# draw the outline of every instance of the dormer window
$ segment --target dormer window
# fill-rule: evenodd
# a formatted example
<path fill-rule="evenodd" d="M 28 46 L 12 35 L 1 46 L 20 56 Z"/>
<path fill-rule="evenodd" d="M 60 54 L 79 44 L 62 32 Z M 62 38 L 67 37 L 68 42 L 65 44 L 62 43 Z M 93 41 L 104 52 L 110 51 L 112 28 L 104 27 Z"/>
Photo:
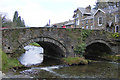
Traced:
<path fill-rule="evenodd" d="M 98 17 L 98 26 L 102 26 L 103 20 L 103 18 L 102 17 Z"/>

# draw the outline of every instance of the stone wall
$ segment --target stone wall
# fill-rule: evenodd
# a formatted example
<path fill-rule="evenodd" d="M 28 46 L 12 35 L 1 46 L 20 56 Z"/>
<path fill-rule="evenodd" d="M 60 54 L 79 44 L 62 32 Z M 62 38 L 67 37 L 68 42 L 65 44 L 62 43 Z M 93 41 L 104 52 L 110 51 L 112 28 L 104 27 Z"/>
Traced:
<path fill-rule="evenodd" d="M 81 29 L 79 28 L 71 28 L 67 29 L 59 28 L 45 28 L 37 27 L 35 28 L 22 28 L 6 29 L 2 30 L 2 46 L 3 44 L 2 48 L 5 53 L 14 53 L 17 51 L 15 50 L 21 49 L 25 46 L 29 44 L 29 43 L 36 42 L 40 43 L 41 44 L 45 47 L 47 46 L 46 51 L 48 47 L 49 48 L 46 44 L 45 46 L 44 43 L 50 45 L 50 48 L 52 44 L 53 45 L 57 46 L 56 47 L 52 46 L 54 51 L 56 48 L 56 52 L 63 52 L 61 53 L 65 56 L 63 57 L 74 56 L 74 47 L 75 49 L 77 45 L 81 43 Z M 90 35 L 87 37 L 85 41 L 86 45 L 91 44 L 89 43 L 93 43 L 97 41 L 101 41 L 103 42 L 104 40 L 104 44 L 105 44 L 111 48 L 114 53 L 118 53 L 116 52 L 118 48 L 119 47 L 114 47 L 118 44 L 114 41 L 114 39 L 108 36 L 110 35 L 106 32 L 104 31 L 94 30 L 96 31 L 91 31 Z"/>
<path fill-rule="evenodd" d="M 2 31 L 0 29 L 0 49 L 2 45 Z M 2 69 L 2 54 L 0 54 L 0 72 Z M 2 28 L 2 24 L 1 15 L 0 18 L 0 28 Z M 1 71 L 0 73 L 0 79 L 1 77 Z"/>
<path fill-rule="evenodd" d="M 90 45 L 94 43 L 98 43 L 96 42 L 102 43 L 106 45 L 111 49 L 113 54 L 120 54 L 120 51 L 118 49 L 120 46 L 119 42 L 114 41 L 117 39 L 113 38 L 112 33 L 107 32 L 104 30 L 95 30 L 93 31 L 92 32 L 87 38 L 85 42 L 87 47 L 89 45 Z M 120 39 L 120 38 L 118 39 L 119 41 Z"/>
<path fill-rule="evenodd" d="M 65 55 L 69 55 L 73 56 L 73 50 L 71 46 L 75 46 L 76 44 L 76 43 L 73 39 L 68 36 L 68 31 L 67 33 L 66 29 L 58 28 L 60 29 L 56 28 L 18 28 L 14 29 L 6 29 L 2 31 L 3 38 L 2 39 L 3 51 L 6 53 L 13 53 L 19 48 L 21 48 L 21 46 L 24 47 L 24 45 L 28 44 L 28 43 L 36 41 L 39 42 L 39 41 L 48 42 L 52 43 L 59 46 L 61 48 L 63 47 L 62 51 L 63 50 Z M 43 40 L 40 39 L 44 38 L 43 39 Z M 73 34 L 74 36 L 74 33 Z M 38 38 L 38 41 L 37 40 Z M 53 41 L 50 41 L 51 40 Z"/>

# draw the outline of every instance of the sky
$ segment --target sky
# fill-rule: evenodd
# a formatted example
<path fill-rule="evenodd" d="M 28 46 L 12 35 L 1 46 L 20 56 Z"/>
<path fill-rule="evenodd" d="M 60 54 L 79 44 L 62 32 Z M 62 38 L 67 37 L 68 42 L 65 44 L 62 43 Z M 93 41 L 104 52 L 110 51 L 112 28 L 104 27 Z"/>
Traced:
<path fill-rule="evenodd" d="M 35 27 L 42 27 L 46 25 L 49 21 L 50 20 L 50 23 L 53 24 L 61 22 L 68 21 L 70 18 L 71 20 L 74 13 L 74 10 L 78 8 L 79 7 L 86 7 L 90 5 L 93 7 L 95 4 L 96 0 L 0 0 L 0 12 L 3 12 L 1 13 L 7 15 L 7 18 L 11 19 L 12 21 L 15 10 L 16 11 L 18 11 L 19 16 L 20 16 L 24 19 L 25 23 L 26 26 Z"/>

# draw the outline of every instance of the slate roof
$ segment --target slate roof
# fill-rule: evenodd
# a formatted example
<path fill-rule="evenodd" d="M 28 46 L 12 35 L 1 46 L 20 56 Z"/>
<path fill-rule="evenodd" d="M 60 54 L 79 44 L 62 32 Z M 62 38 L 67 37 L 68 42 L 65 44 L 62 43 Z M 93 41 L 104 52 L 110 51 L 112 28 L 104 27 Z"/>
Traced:
<path fill-rule="evenodd" d="M 69 22 L 65 24 L 66 26 L 69 25 L 74 25 L 74 20 L 70 20 L 72 21 L 67 21 Z"/>
<path fill-rule="evenodd" d="M 81 21 L 89 19 L 93 19 L 95 17 L 91 16 L 87 16 L 86 18 L 82 19 L 81 20 Z"/>
<path fill-rule="evenodd" d="M 78 10 L 80 10 L 82 14 L 93 14 L 97 11 L 95 9 L 91 9 L 91 12 L 90 13 L 86 12 L 86 9 L 81 7 L 79 7 Z"/>
<path fill-rule="evenodd" d="M 88 16 L 85 18 L 81 20 L 93 19 L 94 18 L 94 14 L 98 11 L 96 10 L 100 10 L 99 9 L 95 10 L 97 9 L 91 9 L 91 12 L 90 13 L 86 12 L 86 9 L 82 7 L 78 7 L 80 8 L 76 8 L 83 14 L 88 14 L 89 15 L 90 14 L 92 16 Z M 103 11 L 106 13 L 113 13 L 118 11 L 120 9 L 116 8 L 112 8 L 114 9 L 100 9 Z"/>
<path fill-rule="evenodd" d="M 86 9 L 82 7 L 79 7 L 78 10 L 83 14 L 87 14 L 92 16 L 87 16 L 87 17 L 81 20 L 81 21 L 89 19 L 93 19 L 93 17 L 94 13 L 98 10 L 93 9 L 92 8 L 90 13 L 86 12 Z"/>
<path fill-rule="evenodd" d="M 114 9 L 100 9 L 102 10 L 106 13 L 108 13 L 111 12 L 109 13 L 116 12 L 120 9 L 116 8 L 112 8 Z"/>
<path fill-rule="evenodd" d="M 70 25 L 74 25 L 74 20 L 70 20 L 68 21 L 62 22 L 54 24 L 52 25 L 55 25 L 60 28 L 61 27 L 64 25 L 67 25 L 65 26 Z"/>

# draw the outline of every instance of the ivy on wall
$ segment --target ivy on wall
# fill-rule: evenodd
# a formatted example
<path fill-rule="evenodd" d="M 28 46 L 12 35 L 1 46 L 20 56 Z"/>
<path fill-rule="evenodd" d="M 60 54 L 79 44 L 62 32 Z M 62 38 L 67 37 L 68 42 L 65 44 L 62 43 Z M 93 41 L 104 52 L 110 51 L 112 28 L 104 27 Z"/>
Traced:
<path fill-rule="evenodd" d="M 119 38 L 120 38 L 120 33 L 116 32 L 118 33 L 114 33 L 113 32 L 112 37 L 116 39 Z"/>
<path fill-rule="evenodd" d="M 78 42 L 75 48 L 74 49 L 74 53 L 77 55 L 83 56 L 83 55 L 85 52 L 86 46 L 85 41 L 87 37 L 88 37 L 91 32 L 91 30 L 80 30 L 80 37 L 77 37 Z"/>

